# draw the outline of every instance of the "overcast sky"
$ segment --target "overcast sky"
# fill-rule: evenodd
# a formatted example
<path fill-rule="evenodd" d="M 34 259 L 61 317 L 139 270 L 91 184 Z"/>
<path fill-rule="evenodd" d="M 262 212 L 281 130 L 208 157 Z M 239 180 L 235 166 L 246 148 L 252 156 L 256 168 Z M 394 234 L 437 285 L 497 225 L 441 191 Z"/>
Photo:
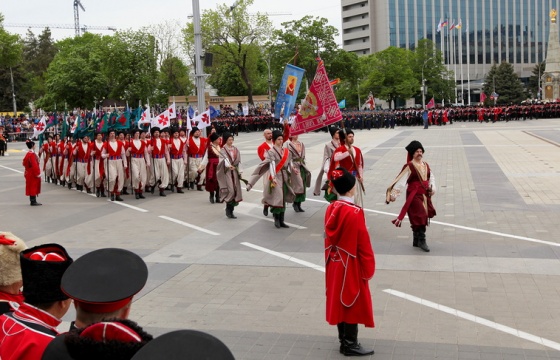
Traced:
<path fill-rule="evenodd" d="M 187 17 L 193 13 L 192 0 L 80 0 L 87 11 L 80 11 L 80 25 L 95 26 L 109 26 L 121 29 L 138 29 L 143 26 L 161 23 L 167 19 L 185 21 L 190 21 Z M 53 36 L 56 40 L 74 36 L 73 24 L 74 18 L 73 0 L 1 0 L 0 12 L 4 15 L 4 24 L 33 24 L 72 25 L 71 29 L 66 30 L 52 29 Z M 250 12 L 287 13 L 291 15 L 275 16 L 270 17 L 275 27 L 279 28 L 281 22 L 299 19 L 306 15 L 328 18 L 329 24 L 337 28 L 341 33 L 341 0 L 254 0 L 254 4 L 249 8 Z M 232 5 L 236 0 L 199 0 L 201 12 L 205 9 L 215 9 L 217 4 L 223 4 Z M 24 35 L 28 32 L 26 28 L 14 27 L 6 27 L 7 31 Z M 36 35 L 43 31 L 40 27 L 31 29 Z M 340 35 L 335 41 L 340 45 L 342 40 Z M 108 31 L 92 31 L 93 32 L 109 34 Z"/>

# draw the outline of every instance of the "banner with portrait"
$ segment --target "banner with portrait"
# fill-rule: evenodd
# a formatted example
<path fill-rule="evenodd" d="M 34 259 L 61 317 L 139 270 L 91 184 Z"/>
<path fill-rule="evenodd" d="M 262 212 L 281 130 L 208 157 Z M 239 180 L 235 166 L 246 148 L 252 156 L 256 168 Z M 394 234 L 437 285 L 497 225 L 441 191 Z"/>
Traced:
<path fill-rule="evenodd" d="M 287 64 L 283 75 L 277 95 L 275 104 L 274 113 L 275 118 L 282 120 L 286 119 L 289 117 L 295 106 L 300 86 L 303 80 L 303 77 L 305 70 L 290 64 Z"/>

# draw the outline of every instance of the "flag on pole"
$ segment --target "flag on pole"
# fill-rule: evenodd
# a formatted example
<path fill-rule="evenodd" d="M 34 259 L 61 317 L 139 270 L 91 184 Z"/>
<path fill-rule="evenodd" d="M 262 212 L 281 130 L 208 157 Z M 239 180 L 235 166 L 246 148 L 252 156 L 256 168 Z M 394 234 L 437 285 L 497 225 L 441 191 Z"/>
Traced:
<path fill-rule="evenodd" d="M 209 109 L 210 113 L 210 116 L 212 119 L 220 115 L 220 111 L 215 109 L 211 104 L 208 109 Z"/>
<path fill-rule="evenodd" d="M 485 93 L 483 92 L 481 92 L 480 97 L 480 102 L 485 102 L 485 101 L 487 97 Z"/>
<path fill-rule="evenodd" d="M 47 118 L 44 114 L 43 116 L 40 120 L 34 127 L 34 129 L 33 138 L 37 138 L 39 135 L 43 134 L 47 127 Z"/>
<path fill-rule="evenodd" d="M 285 68 L 278 92 L 275 104 L 274 115 L 276 119 L 287 119 L 294 108 L 301 83 L 303 81 L 304 69 L 288 64 L 287 64 Z"/>
<path fill-rule="evenodd" d="M 339 108 L 343 109 L 346 108 L 346 102 L 344 98 L 343 100 L 341 100 L 338 104 Z"/>
<path fill-rule="evenodd" d="M 169 119 L 175 119 L 177 117 L 176 114 L 176 106 L 174 101 L 171 106 L 167 109 L 169 115 Z"/>
<path fill-rule="evenodd" d="M 169 109 L 168 109 L 164 111 L 164 112 L 157 116 L 151 119 L 151 127 L 157 127 L 161 130 L 170 126 L 170 118 Z"/>
<path fill-rule="evenodd" d="M 140 119 L 138 122 L 138 127 L 141 128 L 142 128 L 142 126 L 147 124 L 151 124 L 151 118 L 150 109 L 148 106 L 143 112 L 140 117 Z"/>
<path fill-rule="evenodd" d="M 131 113 L 127 110 L 122 113 L 117 119 L 115 123 L 114 129 L 117 130 L 123 130 L 128 129 L 130 128 L 131 118 Z"/>
<path fill-rule="evenodd" d="M 210 126 L 211 123 L 210 110 L 208 109 L 194 118 L 195 123 L 199 130 L 201 130 L 209 126 Z"/>
<path fill-rule="evenodd" d="M 190 119 L 193 119 L 195 116 L 195 112 L 192 106 L 190 104 L 187 112 Z"/>
<path fill-rule="evenodd" d="M 305 98 L 302 102 L 300 110 L 298 113 L 290 131 L 291 135 L 297 135 L 318 129 L 336 122 L 342 119 L 342 114 L 327 75 L 324 63 L 321 59 L 317 67 L 316 73 L 308 92 Z"/>
<path fill-rule="evenodd" d="M 455 23 L 453 19 L 452 22 L 449 28 L 449 30 L 453 30 L 455 27 Z"/>
<path fill-rule="evenodd" d="M 433 97 L 432 97 L 430 101 L 426 104 L 426 109 L 431 109 L 435 107 L 435 101 Z"/>
<path fill-rule="evenodd" d="M 442 30 L 443 26 L 443 21 L 440 17 L 440 20 L 437 26 L 437 27 L 436 31 L 439 32 Z"/>
<path fill-rule="evenodd" d="M 455 25 L 455 28 L 460 29 L 462 28 L 462 21 L 460 18 L 459 21 L 457 25 Z"/>
<path fill-rule="evenodd" d="M 368 105 L 368 106 L 370 110 L 374 110 L 375 108 L 375 101 L 373 96 L 374 95 L 370 93 L 367 100 L 365 104 Z"/>

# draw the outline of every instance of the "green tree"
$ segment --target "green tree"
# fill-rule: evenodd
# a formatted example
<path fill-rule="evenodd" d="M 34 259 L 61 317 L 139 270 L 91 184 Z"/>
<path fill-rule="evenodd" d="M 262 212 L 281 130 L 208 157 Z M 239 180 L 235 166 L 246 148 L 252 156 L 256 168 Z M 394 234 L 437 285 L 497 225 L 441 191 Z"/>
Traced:
<path fill-rule="evenodd" d="M 377 97 L 387 100 L 390 107 L 398 98 L 402 99 L 406 99 L 411 97 L 417 93 L 420 83 L 417 79 L 413 70 L 413 64 L 415 57 L 412 51 L 406 49 L 394 47 L 389 48 L 371 55 L 362 57 L 360 59 L 366 75 L 362 84 L 365 92 L 371 91 Z"/>
<path fill-rule="evenodd" d="M 436 102 L 449 101 L 455 98 L 455 84 L 453 72 L 447 70 L 444 64 L 442 52 L 436 48 L 435 44 L 430 40 L 424 39 L 419 41 L 414 53 L 415 56 L 412 62 L 412 68 L 419 85 L 417 92 L 416 90 L 417 103 L 421 103 L 421 93 L 422 75 L 424 80 L 426 88 L 425 98 L 427 103 L 433 97 Z"/>
<path fill-rule="evenodd" d="M 485 102 L 485 105 L 491 105 L 495 101 L 490 99 L 490 95 L 494 92 L 499 95 L 496 104 L 503 105 L 513 103 L 520 103 L 525 97 L 523 86 L 517 75 L 515 74 L 513 65 L 504 61 L 500 65 L 494 64 L 491 68 L 485 79 L 485 83 L 483 87 L 483 92 L 488 96 Z"/>
<path fill-rule="evenodd" d="M 24 67 L 26 76 L 26 83 L 23 90 L 30 102 L 46 94 L 46 89 L 44 77 L 49 66 L 58 50 L 52 38 L 51 32 L 49 28 L 45 28 L 41 34 L 37 38 L 34 33 L 28 30 L 26 38 L 24 39 L 23 56 Z"/>
<path fill-rule="evenodd" d="M 230 64 L 237 68 L 248 97 L 249 103 L 253 103 L 254 82 L 259 75 L 257 71 L 257 59 L 254 55 L 255 48 L 260 48 L 270 34 L 272 25 L 267 16 L 261 14 L 253 15 L 248 13 L 247 8 L 253 4 L 253 0 L 238 0 L 234 9 L 225 4 L 218 5 L 216 10 L 205 10 L 201 20 L 202 44 L 204 49 L 213 48 L 215 60 L 219 60 L 223 64 Z M 184 44 L 186 51 L 194 55 L 194 29 L 192 23 L 189 23 L 183 32 L 185 37 Z"/>
<path fill-rule="evenodd" d="M 0 13 L 0 109 L 7 111 L 13 110 L 12 83 L 12 74 L 14 79 L 14 86 L 16 97 L 17 107 L 22 109 L 24 101 L 19 94 L 23 82 L 22 80 L 23 74 L 18 69 L 21 64 L 23 46 L 18 35 L 8 33 L 3 26 L 3 15 Z"/>
<path fill-rule="evenodd" d="M 159 73 L 158 86 L 156 92 L 159 96 L 155 99 L 158 104 L 166 104 L 170 96 L 179 95 L 189 95 L 193 92 L 194 86 L 189 77 L 189 68 L 177 57 L 172 56 L 163 60 Z"/>
<path fill-rule="evenodd" d="M 533 96 L 536 99 L 539 91 L 539 85 L 541 84 L 538 78 L 544 74 L 546 62 L 544 60 L 543 62 L 537 63 L 532 70 L 532 75 L 529 77 L 527 87 L 527 91 L 529 95 L 529 96 Z M 541 97 L 542 99 L 542 95 L 541 93 Z"/>

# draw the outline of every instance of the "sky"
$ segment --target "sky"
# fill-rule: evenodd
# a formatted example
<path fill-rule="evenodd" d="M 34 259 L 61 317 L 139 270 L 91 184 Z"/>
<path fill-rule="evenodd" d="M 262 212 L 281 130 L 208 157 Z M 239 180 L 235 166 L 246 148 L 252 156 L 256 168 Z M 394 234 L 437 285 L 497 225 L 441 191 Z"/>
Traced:
<path fill-rule="evenodd" d="M 80 0 L 86 11 L 79 13 L 80 25 L 115 27 L 119 29 L 138 29 L 144 26 L 162 23 L 168 20 L 177 20 L 183 22 L 192 21 L 187 17 L 193 14 L 193 0 Z M 5 29 L 11 33 L 17 33 L 23 36 L 28 32 L 26 27 L 9 27 L 5 24 L 32 24 L 71 25 L 70 29 L 57 29 L 51 28 L 52 33 L 55 40 L 74 36 L 74 0 L 1 0 L 0 11 L 4 17 Z M 309 15 L 327 18 L 330 24 L 341 32 L 341 0 L 254 0 L 254 4 L 249 7 L 250 12 L 282 13 L 287 15 L 269 16 L 276 28 L 280 28 L 282 22 L 300 19 L 305 15 Z M 201 13 L 206 9 L 215 9 L 218 4 L 234 5 L 235 0 L 199 0 Z M 43 28 L 31 28 L 36 35 L 42 32 Z M 95 33 L 110 34 L 110 31 L 90 31 Z M 340 35 L 335 40 L 340 46 L 342 41 Z"/>

